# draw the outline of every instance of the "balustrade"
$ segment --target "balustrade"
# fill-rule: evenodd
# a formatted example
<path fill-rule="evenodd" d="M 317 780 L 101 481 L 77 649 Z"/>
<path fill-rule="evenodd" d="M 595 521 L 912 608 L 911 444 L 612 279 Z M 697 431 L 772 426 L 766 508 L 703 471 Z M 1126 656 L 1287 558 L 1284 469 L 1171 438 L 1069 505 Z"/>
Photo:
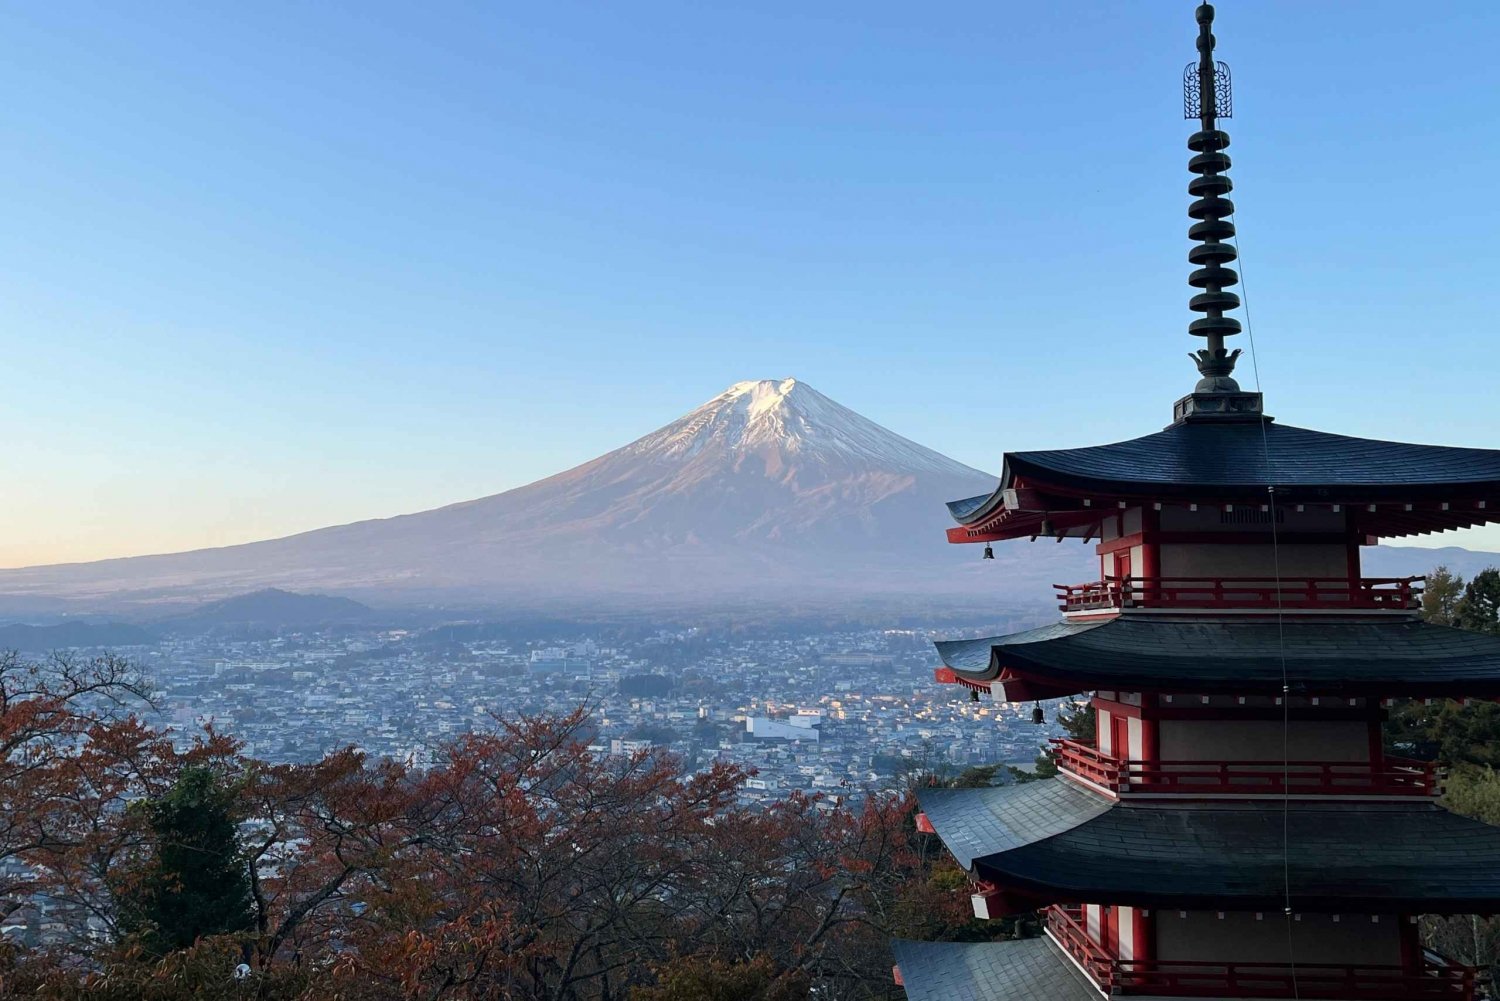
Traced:
<path fill-rule="evenodd" d="M 1083 970 L 1106 994 L 1230 998 L 1309 998 L 1355 1001 L 1362 999 L 1397 1001 L 1438 998 L 1473 1001 L 1475 971 L 1428 951 L 1417 970 L 1400 966 L 1246 962 L 1220 963 L 1195 960 L 1121 959 L 1089 936 L 1079 907 L 1055 905 L 1042 911 L 1049 936 L 1075 959 Z"/>
<path fill-rule="evenodd" d="M 1131 576 L 1078 584 L 1053 584 L 1062 612 L 1093 612 L 1134 608 L 1173 609 L 1339 610 L 1343 609 L 1412 611 L 1420 607 L 1423 577 L 1391 578 L 1246 577 L 1147 577 Z"/>
<path fill-rule="evenodd" d="M 1053 738 L 1054 758 L 1060 768 L 1120 794 L 1234 794 L 1383 795 L 1432 796 L 1438 792 L 1440 773 L 1435 762 L 1387 756 L 1377 762 L 1257 761 L 1136 761 L 1108 755 L 1080 742 Z"/>

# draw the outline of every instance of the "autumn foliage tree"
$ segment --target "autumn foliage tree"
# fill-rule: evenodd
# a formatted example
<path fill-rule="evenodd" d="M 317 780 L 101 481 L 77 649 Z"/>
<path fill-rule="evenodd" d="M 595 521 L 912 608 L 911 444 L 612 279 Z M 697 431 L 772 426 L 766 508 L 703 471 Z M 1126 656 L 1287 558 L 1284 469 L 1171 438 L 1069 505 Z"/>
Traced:
<path fill-rule="evenodd" d="M 187 743 L 153 731 L 127 710 L 148 695 L 121 663 L 109 660 L 40 671 L 12 661 L 7 691 L 4 856 L 27 861 L 28 875 L 3 888 L 9 906 L 64 900 L 76 931 L 66 951 L 0 952 L 0 985 L 44 997 L 455 999 L 503 998 L 542 1001 L 647 1001 L 690 996 L 796 1001 L 809 995 L 832 1001 L 893 997 L 888 939 L 966 925 L 962 875 L 912 824 L 912 801 L 905 795 L 867 795 L 855 805 L 797 794 L 764 809 L 737 805 L 745 771 L 722 763 L 688 775 L 677 760 L 658 752 L 609 757 L 588 751 L 588 712 L 497 721 L 490 731 L 458 737 L 424 770 L 342 749 L 308 764 L 269 764 L 244 757 L 227 737 L 209 732 Z"/>
<path fill-rule="evenodd" d="M 38 877 L 17 875 L 32 866 L 48 875 L 47 890 L 60 899 L 72 899 L 85 910 L 95 899 L 123 834 L 118 817 L 131 797 L 162 778 L 163 740 L 132 714 L 151 703 L 148 689 L 125 662 L 111 656 L 82 661 L 60 655 L 40 663 L 24 661 L 13 652 L 0 654 L 0 918 L 29 905 L 38 890 Z"/>

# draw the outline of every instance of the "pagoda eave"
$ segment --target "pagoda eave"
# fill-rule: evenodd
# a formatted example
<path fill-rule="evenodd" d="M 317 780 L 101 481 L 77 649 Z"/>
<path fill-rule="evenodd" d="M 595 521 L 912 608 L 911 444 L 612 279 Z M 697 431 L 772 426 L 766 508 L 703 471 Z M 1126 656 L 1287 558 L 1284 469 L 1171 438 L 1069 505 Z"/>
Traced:
<path fill-rule="evenodd" d="M 990 494 L 949 503 L 949 512 L 960 527 L 947 535 L 952 542 L 987 542 L 1048 533 L 1042 526 L 1087 530 L 1087 513 L 1105 514 L 1118 507 L 1178 505 L 1294 505 L 1348 511 L 1351 531 L 1385 537 L 1419 535 L 1492 522 L 1500 511 L 1500 450 L 1445 447 L 1354 438 L 1265 422 L 1219 424 L 1186 422 L 1142 438 L 1087 448 L 1006 454 L 998 488 Z"/>
<path fill-rule="evenodd" d="M 935 643 L 938 656 L 955 681 L 977 688 L 998 682 L 1006 699 L 1014 701 L 1053 696 L 1032 694 L 1027 688 L 1068 694 L 1095 689 L 1216 694 L 1282 694 L 1284 684 L 1292 695 L 1500 698 L 1500 637 L 1427 624 L 1412 619 L 1320 621 L 1236 621 L 1120 615 L 1103 621 L 1068 621 L 1008 636 Z"/>
<path fill-rule="evenodd" d="M 1013 895 L 1064 903 L 1098 903 L 1149 908 L 1267 910 L 1288 906 L 1288 879 L 1292 888 L 1289 907 L 1313 912 L 1481 914 L 1500 912 L 1500 828 L 1456 815 L 1430 804 L 1293 802 L 1142 805 L 1110 801 L 1060 778 L 1010 787 L 918 791 L 922 811 L 950 852 L 973 876 Z"/>
<path fill-rule="evenodd" d="M 1130 493 L 1100 485 L 1086 494 L 1071 496 L 1055 488 L 1047 494 L 1044 508 L 1019 508 L 1006 502 L 1010 489 L 997 492 L 993 502 L 977 506 L 980 515 L 946 530 L 947 541 L 958 545 L 1043 537 L 1088 539 L 1099 537 L 1099 526 L 1122 509 L 1176 507 L 1217 509 L 1228 513 L 1238 510 L 1270 510 L 1267 486 L 1173 492 L 1165 488 L 1155 493 Z M 1337 493 L 1321 488 L 1297 489 L 1277 487 L 1273 499 L 1279 507 L 1298 510 L 1323 510 L 1347 515 L 1345 536 L 1370 537 L 1364 543 L 1372 545 L 1377 538 L 1400 538 L 1474 527 L 1500 521 L 1500 489 L 1478 495 L 1445 491 L 1429 497 L 1408 489 L 1388 494 L 1371 489 L 1347 490 Z"/>

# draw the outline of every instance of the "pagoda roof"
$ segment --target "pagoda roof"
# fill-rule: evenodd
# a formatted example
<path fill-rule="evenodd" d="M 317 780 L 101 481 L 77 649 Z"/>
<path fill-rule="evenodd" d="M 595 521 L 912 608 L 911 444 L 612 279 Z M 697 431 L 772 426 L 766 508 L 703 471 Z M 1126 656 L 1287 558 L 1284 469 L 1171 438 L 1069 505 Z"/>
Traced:
<path fill-rule="evenodd" d="M 947 506 L 952 517 L 964 528 L 982 528 L 1002 520 L 1008 509 L 1012 520 L 1029 522 L 1008 536 L 1034 534 L 1028 524 L 1047 510 L 1054 522 L 1069 509 L 1061 500 L 1082 498 L 1202 501 L 1266 502 L 1268 485 L 1274 485 L 1277 502 L 1368 504 L 1382 502 L 1457 502 L 1458 509 L 1417 513 L 1417 518 L 1387 519 L 1368 526 L 1373 534 L 1412 534 L 1486 522 L 1494 513 L 1475 509 L 1474 502 L 1500 497 L 1500 450 L 1442 446 L 1358 438 L 1278 424 L 1267 418 L 1247 421 L 1182 421 L 1154 434 L 1110 444 L 1078 448 L 1006 453 L 999 486 L 991 494 L 954 501 Z M 1048 503 L 1017 503 L 1016 489 L 1048 495 Z"/>
<path fill-rule="evenodd" d="M 1097 902 L 1145 907 L 1282 909 L 1289 884 L 1293 908 L 1321 911 L 1399 909 L 1439 913 L 1487 913 L 1500 909 L 1500 828 L 1455 815 L 1432 804 L 1324 803 L 1319 802 L 1140 805 L 1099 800 L 1106 808 L 1094 812 L 1071 805 L 1070 794 L 1035 792 L 1031 785 L 1069 785 L 1061 778 L 996 789 L 919 791 L 920 806 L 946 845 L 978 877 L 1019 895 L 1048 902 Z M 1052 824 L 1025 819 L 1054 801 L 1066 803 L 1065 816 Z"/>
<path fill-rule="evenodd" d="M 944 943 L 895 939 L 890 945 L 908 1001 L 1099 1001 L 1100 993 L 1046 937 L 1002 942 Z"/>
<path fill-rule="evenodd" d="M 1101 621 L 1065 621 L 1020 633 L 979 639 L 936 642 L 937 654 L 958 680 L 974 685 L 1014 679 L 1049 688 L 1048 694 L 1062 695 L 1096 688 L 1204 693 L 1280 693 L 1284 677 L 1296 694 L 1500 697 L 1500 637 L 1410 620 L 1342 619 L 1285 617 L 1283 622 L 1127 615 Z"/>
<path fill-rule="evenodd" d="M 1112 809 L 1113 802 L 1067 781 L 1038 781 L 1008 786 L 957 789 L 929 788 L 919 792 L 921 807 L 942 838 L 947 851 L 966 869 L 972 868 L 975 859 L 1004 850 L 1013 849 L 1064 833 Z"/>

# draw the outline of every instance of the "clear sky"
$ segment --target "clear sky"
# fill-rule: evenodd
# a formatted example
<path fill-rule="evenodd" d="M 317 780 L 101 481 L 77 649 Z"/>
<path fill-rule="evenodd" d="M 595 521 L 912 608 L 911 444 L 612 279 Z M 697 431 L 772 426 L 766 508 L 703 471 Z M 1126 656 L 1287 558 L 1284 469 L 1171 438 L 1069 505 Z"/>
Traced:
<path fill-rule="evenodd" d="M 1194 54 L 1191 0 L 907 3 L 575 3 L 0 3 L 0 191 L 1 566 L 75 560 L 240 542 L 486 495 L 562 470 L 650 431 L 741 379 L 795 376 L 890 428 L 980 468 L 997 470 L 1003 450 L 1100 443 L 1156 430 L 1197 376 L 1186 356 L 1186 177 L 1179 74 Z M 1268 410 L 1285 422 L 1377 437 L 1499 447 L 1500 354 L 1495 347 L 1500 6 L 1490 2 L 1227 0 L 1219 5 L 1220 52 L 1235 74 L 1232 156 L 1247 286 Z M 1500 531 L 1429 540 L 1500 549 Z"/>

